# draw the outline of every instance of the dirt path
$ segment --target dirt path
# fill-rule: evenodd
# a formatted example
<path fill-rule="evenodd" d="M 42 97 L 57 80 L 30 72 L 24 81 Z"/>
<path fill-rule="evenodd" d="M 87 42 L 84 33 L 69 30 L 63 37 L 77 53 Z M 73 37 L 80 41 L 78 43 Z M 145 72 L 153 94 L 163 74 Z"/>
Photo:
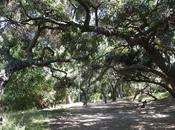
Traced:
<path fill-rule="evenodd" d="M 115 103 L 111 103 L 106 105 L 102 104 L 96 105 L 92 105 L 88 107 L 80 107 L 72 108 L 66 112 L 61 116 L 58 116 L 51 120 L 49 124 L 50 130 L 175 130 L 175 101 L 165 100 L 147 104 L 147 106 L 143 109 L 138 108 L 135 104 L 129 101 L 123 100 L 117 100 L 117 102 Z"/>

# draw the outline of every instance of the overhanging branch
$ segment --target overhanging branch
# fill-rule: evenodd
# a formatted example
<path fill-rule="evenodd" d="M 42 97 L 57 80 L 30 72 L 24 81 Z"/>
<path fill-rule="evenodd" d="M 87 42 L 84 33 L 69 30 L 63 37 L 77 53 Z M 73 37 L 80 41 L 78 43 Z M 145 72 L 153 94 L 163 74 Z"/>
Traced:
<path fill-rule="evenodd" d="M 172 90 L 169 86 L 168 88 L 168 84 L 160 83 L 162 82 L 158 82 L 151 80 L 141 79 L 137 79 L 131 78 L 133 79 L 127 79 L 129 80 L 125 79 L 129 82 L 141 82 L 139 83 L 143 82 L 157 85 L 162 87 L 168 91 L 171 92 Z"/>
<path fill-rule="evenodd" d="M 139 71 L 148 72 L 149 72 L 158 76 L 164 79 L 167 79 L 167 76 L 162 73 L 162 72 L 152 69 L 140 64 L 135 64 L 130 66 L 129 66 L 122 69 L 116 69 L 115 67 L 111 66 L 111 68 L 112 68 L 116 71 L 120 73 L 127 73 L 139 70 Z"/>

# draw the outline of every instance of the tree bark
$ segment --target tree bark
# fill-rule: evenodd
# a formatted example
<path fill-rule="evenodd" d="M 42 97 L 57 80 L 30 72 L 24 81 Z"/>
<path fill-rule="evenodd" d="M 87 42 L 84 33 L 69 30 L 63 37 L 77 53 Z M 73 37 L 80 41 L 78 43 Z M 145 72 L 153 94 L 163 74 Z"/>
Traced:
<path fill-rule="evenodd" d="M 86 89 L 80 88 L 83 94 L 84 99 L 83 100 L 83 105 L 86 106 L 87 106 L 88 99 L 87 94 L 85 90 Z"/>
<path fill-rule="evenodd" d="M 87 106 L 88 101 L 87 96 L 86 92 L 85 94 L 84 92 L 84 98 L 83 105 L 86 106 Z"/>
<path fill-rule="evenodd" d="M 101 93 L 103 97 L 105 104 L 107 103 L 107 97 L 103 89 L 101 89 Z"/>
<path fill-rule="evenodd" d="M 170 84 L 169 86 L 165 88 L 172 96 L 174 99 L 175 97 L 175 78 L 174 80 L 175 76 L 175 63 L 168 63 L 167 59 L 163 55 L 160 51 L 153 46 L 149 42 L 145 40 L 147 42 L 142 42 L 144 43 L 140 45 L 145 49 L 145 50 L 149 56 L 160 69 L 166 76 L 167 77 L 163 79 L 168 83 L 169 84 Z"/>
<path fill-rule="evenodd" d="M 118 86 L 116 82 L 115 85 L 111 84 L 111 96 L 112 102 L 115 102 L 116 101 L 117 93 L 116 89 Z"/>
<path fill-rule="evenodd" d="M 117 95 L 115 87 L 112 87 L 111 95 L 112 101 L 113 102 L 117 101 L 116 100 L 116 97 Z"/>
<path fill-rule="evenodd" d="M 71 96 L 69 95 L 67 95 L 66 98 L 66 104 L 71 104 L 72 102 Z"/>

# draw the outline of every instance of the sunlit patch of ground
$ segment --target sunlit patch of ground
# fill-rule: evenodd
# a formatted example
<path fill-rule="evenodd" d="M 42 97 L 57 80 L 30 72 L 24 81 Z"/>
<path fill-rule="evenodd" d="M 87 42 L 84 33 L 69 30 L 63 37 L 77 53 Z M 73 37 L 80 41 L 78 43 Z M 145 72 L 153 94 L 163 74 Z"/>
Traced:
<path fill-rule="evenodd" d="M 80 106 L 69 108 L 69 111 L 66 112 L 62 115 L 51 119 L 49 123 L 49 126 L 51 130 L 175 130 L 175 101 L 166 99 L 168 100 L 164 100 L 151 103 L 148 103 L 145 108 L 138 108 L 136 104 L 130 101 L 124 100 L 118 100 L 114 103 L 110 103 L 106 105 L 105 104 L 101 104 L 95 105 L 96 104 L 91 104 L 87 107 L 82 107 Z"/>
<path fill-rule="evenodd" d="M 83 103 L 81 102 L 76 102 L 78 103 L 65 104 L 60 104 L 53 107 L 42 109 L 45 110 L 50 110 L 61 109 L 65 109 L 73 107 L 82 107 L 83 105 Z"/>

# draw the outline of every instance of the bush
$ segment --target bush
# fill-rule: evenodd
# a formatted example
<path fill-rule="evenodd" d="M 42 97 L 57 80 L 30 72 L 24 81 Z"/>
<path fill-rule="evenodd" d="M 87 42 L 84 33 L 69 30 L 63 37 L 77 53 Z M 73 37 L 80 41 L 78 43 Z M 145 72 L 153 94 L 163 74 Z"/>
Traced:
<path fill-rule="evenodd" d="M 96 102 L 102 101 L 101 100 L 100 96 L 101 97 L 102 97 L 100 93 L 96 93 L 90 96 L 90 101 L 95 103 Z"/>
<path fill-rule="evenodd" d="M 54 96 L 53 83 L 50 79 L 46 79 L 46 75 L 44 71 L 40 69 L 27 69 L 29 70 L 21 71 L 19 72 L 14 74 L 12 78 L 7 84 L 4 92 L 3 103 L 6 108 L 12 110 L 23 110 L 35 107 L 39 108 L 48 107 L 50 103 L 54 101 Z"/>

